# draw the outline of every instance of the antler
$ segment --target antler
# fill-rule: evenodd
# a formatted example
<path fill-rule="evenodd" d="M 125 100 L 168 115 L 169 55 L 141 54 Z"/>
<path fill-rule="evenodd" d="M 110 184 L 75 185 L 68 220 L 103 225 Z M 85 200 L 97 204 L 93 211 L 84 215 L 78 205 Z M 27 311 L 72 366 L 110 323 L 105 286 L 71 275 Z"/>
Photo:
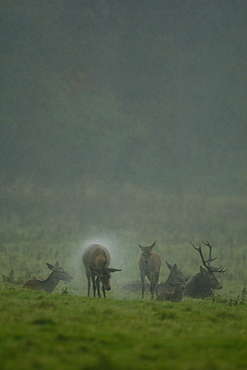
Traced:
<path fill-rule="evenodd" d="M 211 262 L 215 260 L 218 257 L 212 258 L 212 247 L 213 247 L 206 239 L 206 242 L 201 241 L 204 245 L 208 246 L 209 250 L 209 258 L 205 261 L 202 251 L 201 245 L 200 243 L 198 248 L 194 246 L 194 245 L 190 240 L 190 242 L 194 249 L 198 251 L 201 257 L 203 265 L 210 271 L 213 272 L 226 272 L 226 270 L 224 270 L 222 266 L 218 267 L 213 267 L 211 266 Z"/>
<path fill-rule="evenodd" d="M 209 264 L 208 264 L 210 268 L 211 271 L 216 272 L 226 272 L 226 268 L 225 271 L 222 266 L 218 267 L 219 268 L 214 268 L 210 266 L 210 262 L 211 262 L 217 258 L 217 257 L 213 259 L 211 258 L 212 250 L 213 246 L 206 240 L 206 242 L 204 242 L 202 241 L 203 244 L 209 247 Z"/>

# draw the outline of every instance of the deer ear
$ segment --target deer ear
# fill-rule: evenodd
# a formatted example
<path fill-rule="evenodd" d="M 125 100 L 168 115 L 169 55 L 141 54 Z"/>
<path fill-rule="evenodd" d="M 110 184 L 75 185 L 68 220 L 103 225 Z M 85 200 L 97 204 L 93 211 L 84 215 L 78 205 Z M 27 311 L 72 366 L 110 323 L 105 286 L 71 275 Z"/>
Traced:
<path fill-rule="evenodd" d="M 59 265 L 58 260 L 55 264 L 56 269 Z"/>
<path fill-rule="evenodd" d="M 144 248 L 139 244 L 138 244 L 141 249 Z"/>
<path fill-rule="evenodd" d="M 49 269 L 54 270 L 54 266 L 48 263 L 47 264 L 47 265 Z"/>
<path fill-rule="evenodd" d="M 109 268 L 108 267 L 108 271 L 110 272 L 123 271 L 121 269 Z"/>
<path fill-rule="evenodd" d="M 156 241 L 149 247 L 153 248 L 155 246 L 156 242 Z"/>
<path fill-rule="evenodd" d="M 167 267 L 168 267 L 171 271 L 172 267 L 166 260 Z"/>
<path fill-rule="evenodd" d="M 206 270 L 202 267 L 200 265 L 200 272 L 203 274 L 207 273 L 206 272 Z"/>

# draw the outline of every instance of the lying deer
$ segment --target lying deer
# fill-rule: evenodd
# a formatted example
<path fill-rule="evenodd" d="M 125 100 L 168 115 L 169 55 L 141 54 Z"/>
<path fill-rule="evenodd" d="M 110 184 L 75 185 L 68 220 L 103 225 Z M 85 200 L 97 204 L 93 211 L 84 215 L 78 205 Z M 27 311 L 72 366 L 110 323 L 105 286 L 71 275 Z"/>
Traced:
<path fill-rule="evenodd" d="M 182 282 L 177 282 L 173 284 L 170 284 L 173 289 L 173 291 L 167 291 L 163 290 L 158 296 L 156 299 L 158 301 L 166 301 L 177 302 L 181 302 L 183 298 L 185 289 L 186 287 L 186 281 L 180 281 Z"/>
<path fill-rule="evenodd" d="M 158 284 L 161 261 L 159 254 L 153 251 L 153 249 L 156 243 L 156 241 L 150 246 L 144 247 L 139 244 L 140 249 L 141 247 L 142 253 L 139 259 L 139 264 L 140 274 L 142 286 L 142 298 L 144 298 L 145 284 L 145 276 L 147 276 L 151 284 L 150 289 L 151 295 L 151 299 L 155 298 L 153 297 L 155 292 L 157 297 L 158 296 L 157 289 Z"/>
<path fill-rule="evenodd" d="M 198 248 L 194 246 L 192 242 L 191 243 L 194 249 L 198 251 L 200 255 L 203 264 L 205 268 L 200 266 L 200 272 L 193 277 L 187 285 L 185 291 L 185 295 L 192 298 L 196 298 L 213 297 L 214 295 L 213 289 L 222 289 L 222 286 L 216 278 L 214 273 L 223 273 L 226 271 L 221 267 L 216 268 L 211 266 L 211 262 L 217 258 L 212 258 L 212 245 L 210 245 L 208 241 L 204 242 L 201 242 L 209 248 L 209 256 L 207 260 L 205 260 L 203 254 L 202 249 L 200 244 Z"/>
<path fill-rule="evenodd" d="M 166 261 L 166 264 L 168 268 L 170 271 L 169 275 L 166 281 L 163 283 L 158 284 L 158 292 L 159 294 L 163 292 L 164 291 L 172 292 L 174 289 L 175 284 L 182 282 L 186 282 L 188 280 L 182 271 L 178 268 L 176 262 L 173 266 L 171 265 Z"/>
<path fill-rule="evenodd" d="M 71 275 L 70 275 L 61 267 L 59 265 L 58 261 L 57 261 L 54 266 L 48 263 L 47 264 L 48 268 L 52 270 L 52 272 L 46 280 L 37 279 L 27 280 L 23 286 L 24 287 L 37 290 L 42 290 L 48 293 L 52 293 L 52 292 L 55 288 L 61 279 L 62 280 L 69 282 L 73 279 Z"/>
<path fill-rule="evenodd" d="M 105 290 L 111 290 L 110 279 L 112 272 L 121 271 L 121 269 L 109 268 L 110 261 L 111 259 L 109 251 L 103 246 L 98 244 L 94 244 L 87 247 L 83 253 L 82 260 L 85 266 L 86 270 L 86 274 L 88 282 L 88 296 L 90 296 L 91 281 L 92 279 L 94 298 L 96 295 L 96 288 L 97 290 L 98 297 L 100 297 L 100 281 L 102 285 L 102 291 L 105 299 L 106 297 Z"/>

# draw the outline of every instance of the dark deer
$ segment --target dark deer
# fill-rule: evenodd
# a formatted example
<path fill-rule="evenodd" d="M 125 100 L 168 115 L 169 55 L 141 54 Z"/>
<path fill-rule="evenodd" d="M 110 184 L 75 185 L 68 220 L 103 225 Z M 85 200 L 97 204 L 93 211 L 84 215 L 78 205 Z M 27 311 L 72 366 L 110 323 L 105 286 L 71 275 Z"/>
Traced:
<path fill-rule="evenodd" d="M 165 282 L 158 285 L 158 296 L 156 300 L 161 301 L 166 300 L 164 301 L 169 301 L 178 302 L 182 300 L 184 293 L 186 285 L 186 283 L 188 279 L 180 269 L 178 269 L 177 264 L 171 265 L 166 261 L 167 266 L 170 271 L 169 275 L 166 281 Z"/>
<path fill-rule="evenodd" d="M 73 279 L 71 275 L 70 275 L 61 267 L 59 265 L 58 261 L 57 261 L 54 266 L 48 263 L 47 264 L 48 268 L 52 270 L 52 272 L 46 280 L 36 279 L 29 280 L 22 286 L 31 289 L 38 290 L 42 290 L 48 293 L 52 293 L 52 292 L 55 288 L 61 279 L 62 280 L 69 282 Z"/>
<path fill-rule="evenodd" d="M 93 244 L 87 247 L 83 253 L 82 260 L 85 266 L 86 270 L 86 274 L 88 282 L 88 298 L 90 295 L 91 281 L 92 279 L 94 296 L 95 298 L 96 294 L 96 288 L 97 290 L 98 297 L 100 297 L 100 281 L 102 285 L 102 291 L 105 299 L 106 297 L 105 290 L 111 290 L 110 279 L 112 272 L 121 271 L 121 269 L 108 268 L 111 258 L 108 250 L 104 246 L 97 244 Z"/>
<path fill-rule="evenodd" d="M 163 292 L 164 291 L 172 292 L 176 283 L 184 282 L 188 280 L 184 274 L 177 266 L 177 264 L 174 264 L 173 266 L 166 261 L 166 264 L 168 268 L 170 271 L 169 275 L 167 279 L 164 283 L 160 283 L 158 286 L 158 292 L 159 294 Z"/>
<path fill-rule="evenodd" d="M 145 276 L 147 276 L 151 284 L 150 289 L 151 295 L 151 299 L 155 298 L 153 297 L 155 292 L 157 297 L 158 296 L 157 289 L 158 284 L 161 261 L 159 254 L 153 251 L 153 249 L 156 243 L 156 240 L 152 245 L 148 247 L 144 247 L 139 244 L 140 249 L 141 247 L 142 253 L 139 259 L 139 264 L 140 274 L 142 286 L 142 298 L 144 298 L 145 284 Z"/>
<path fill-rule="evenodd" d="M 214 295 L 213 289 L 222 289 L 222 286 L 216 278 L 214 274 L 216 272 L 220 273 L 224 273 L 225 271 L 222 266 L 216 268 L 211 266 L 211 262 L 217 258 L 212 258 L 212 245 L 210 245 L 208 241 L 204 242 L 201 242 L 209 248 L 209 256 L 207 260 L 205 260 L 203 254 L 202 249 L 200 244 L 198 248 L 194 246 L 192 242 L 191 243 L 194 249 L 198 251 L 200 255 L 203 264 L 205 268 L 200 266 L 200 272 L 194 276 L 191 280 L 187 285 L 185 291 L 185 295 L 192 298 L 198 298 L 213 297 Z"/>
<path fill-rule="evenodd" d="M 156 299 L 158 301 L 166 301 L 177 302 L 181 302 L 183 298 L 186 286 L 186 281 L 179 281 L 181 282 L 176 282 L 172 284 L 169 284 L 173 290 L 174 291 L 167 291 L 163 290 L 158 296 Z"/>

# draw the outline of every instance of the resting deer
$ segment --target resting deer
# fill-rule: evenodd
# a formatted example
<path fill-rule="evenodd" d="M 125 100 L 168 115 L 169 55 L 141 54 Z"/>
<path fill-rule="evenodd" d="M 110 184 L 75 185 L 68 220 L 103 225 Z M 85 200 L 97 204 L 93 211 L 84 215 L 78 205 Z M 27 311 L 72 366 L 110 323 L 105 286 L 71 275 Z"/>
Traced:
<path fill-rule="evenodd" d="M 24 287 L 36 290 L 42 290 L 48 293 L 52 293 L 52 292 L 55 288 L 61 279 L 62 280 L 69 282 L 74 278 L 66 272 L 61 266 L 60 268 L 58 261 L 57 261 L 54 266 L 48 263 L 47 264 L 48 268 L 52 270 L 52 272 L 46 280 L 37 279 L 27 280 L 23 286 Z"/>
<path fill-rule="evenodd" d="M 183 298 L 185 289 L 186 287 L 186 281 L 179 281 L 181 282 L 176 282 L 172 284 L 170 284 L 171 288 L 173 288 L 173 291 L 164 291 L 166 290 L 161 291 L 156 299 L 158 301 L 166 301 L 177 302 L 181 302 Z"/>
<path fill-rule="evenodd" d="M 170 271 L 169 275 L 166 281 L 163 283 L 158 284 L 158 292 L 159 294 L 163 292 L 164 291 L 172 292 L 176 283 L 184 282 L 188 280 L 184 274 L 177 266 L 177 264 L 174 264 L 173 266 L 166 261 L 166 264 L 168 268 Z"/>
<path fill-rule="evenodd" d="M 145 276 L 147 276 L 151 284 L 150 289 L 151 295 L 151 299 L 155 298 L 153 297 L 155 292 L 157 297 L 158 295 L 157 290 L 157 286 L 158 284 L 161 261 L 159 254 L 153 251 L 153 249 L 156 243 L 156 241 L 150 246 L 144 247 L 139 244 L 140 249 L 141 247 L 142 253 L 139 259 L 139 264 L 140 274 L 142 286 L 142 298 L 144 298 L 145 284 Z"/>
<path fill-rule="evenodd" d="M 212 245 L 210 245 L 208 241 L 204 242 L 201 242 L 209 248 L 209 256 L 207 260 L 205 260 L 203 254 L 202 249 L 200 244 L 198 248 L 194 246 L 192 242 L 191 243 L 194 249 L 198 251 L 200 255 L 203 264 L 205 268 L 200 266 L 200 272 L 194 276 L 191 280 L 187 285 L 185 291 L 185 295 L 189 297 L 196 298 L 213 297 L 214 295 L 213 289 L 222 289 L 222 286 L 216 278 L 214 273 L 224 273 L 226 270 L 223 269 L 223 267 L 218 267 L 216 268 L 211 266 L 211 262 L 217 258 L 212 258 Z"/>
<path fill-rule="evenodd" d="M 121 271 L 121 269 L 109 268 L 110 261 L 111 259 L 109 251 L 103 246 L 98 244 L 94 244 L 87 247 L 83 253 L 82 260 L 85 266 L 86 270 L 86 274 L 88 282 L 88 296 L 90 296 L 91 281 L 92 279 L 94 298 L 96 295 L 96 290 L 97 288 L 98 297 L 100 297 L 100 281 L 102 285 L 102 291 L 105 299 L 106 297 L 105 290 L 111 290 L 110 279 L 112 272 Z"/>
<path fill-rule="evenodd" d="M 171 265 L 166 261 L 167 266 L 170 271 L 169 275 L 166 281 L 165 282 L 158 285 L 158 296 L 156 300 L 161 301 L 166 300 L 168 301 L 179 302 L 182 300 L 184 293 L 186 285 L 186 283 L 188 279 L 180 269 L 178 269 L 177 264 Z"/>

